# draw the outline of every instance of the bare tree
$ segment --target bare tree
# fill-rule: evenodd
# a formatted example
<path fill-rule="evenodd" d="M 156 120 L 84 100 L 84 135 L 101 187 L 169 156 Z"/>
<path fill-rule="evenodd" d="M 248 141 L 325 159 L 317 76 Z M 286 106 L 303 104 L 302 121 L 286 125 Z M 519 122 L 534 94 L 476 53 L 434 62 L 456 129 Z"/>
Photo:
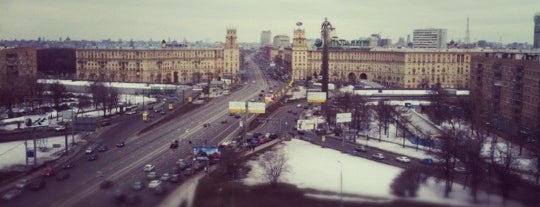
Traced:
<path fill-rule="evenodd" d="M 381 139 L 381 134 L 384 129 L 384 134 L 388 136 L 388 131 L 389 125 L 392 120 L 392 106 L 386 104 L 385 100 L 380 100 L 376 108 L 376 112 L 378 120 L 379 140 L 380 143 Z"/>
<path fill-rule="evenodd" d="M 458 154 L 459 144 L 458 146 L 459 140 L 467 133 L 459 128 L 448 128 L 444 130 L 444 133 L 440 140 L 441 140 L 441 147 L 439 153 L 442 163 L 442 167 L 440 171 L 437 175 L 437 177 L 445 181 L 444 196 L 448 197 L 450 192 L 452 191 L 452 187 L 454 180 L 454 169 L 456 166 L 456 155 Z"/>
<path fill-rule="evenodd" d="M 54 107 L 58 110 L 59 110 L 59 105 L 63 98 L 65 98 L 67 90 L 64 85 L 60 84 L 59 82 L 56 82 L 49 85 L 48 89 L 51 94 L 51 98 L 52 98 L 54 103 Z"/>
<path fill-rule="evenodd" d="M 419 189 L 421 184 L 426 182 L 428 177 L 429 177 L 427 171 L 430 171 L 424 166 L 419 167 L 407 168 L 403 171 L 396 177 L 391 185 L 391 193 L 399 197 L 409 197 L 413 198 L 417 196 L 417 192 Z"/>
<path fill-rule="evenodd" d="M 84 112 L 84 108 L 90 107 L 92 105 L 92 101 L 91 101 L 90 97 L 89 97 L 85 95 L 81 96 L 80 95 L 78 102 L 78 110 L 77 114 L 78 113 Z"/>
<path fill-rule="evenodd" d="M 117 106 L 119 97 L 118 89 L 110 88 L 107 87 L 98 81 L 90 86 L 90 92 L 92 95 L 93 101 L 96 108 L 98 108 L 100 105 L 105 117 L 107 113 L 107 111 L 111 112 L 113 107 Z"/>
<path fill-rule="evenodd" d="M 283 153 L 279 153 L 272 151 L 264 154 L 263 155 L 261 159 L 259 161 L 259 165 L 264 168 L 263 174 L 264 178 L 272 185 L 277 184 L 279 178 L 282 174 L 283 173 L 288 171 L 289 167 L 287 163 L 288 158 Z"/>
<path fill-rule="evenodd" d="M 509 141 L 503 149 L 498 149 L 499 159 L 500 157 L 499 163 L 494 166 L 498 181 L 499 188 L 503 199 L 503 205 L 508 198 L 510 193 L 516 188 L 515 177 L 512 173 L 512 169 L 514 168 L 517 163 L 516 158 L 518 154 L 512 151 L 512 146 Z"/>
<path fill-rule="evenodd" d="M 475 202 L 477 198 L 477 193 L 479 186 L 485 179 L 485 168 L 484 160 L 482 154 L 482 149 L 486 139 L 485 135 L 481 131 L 477 131 L 474 137 L 467 139 L 463 142 L 459 148 L 461 152 L 457 155 L 464 164 L 466 169 L 467 177 L 470 175 L 470 193 Z"/>

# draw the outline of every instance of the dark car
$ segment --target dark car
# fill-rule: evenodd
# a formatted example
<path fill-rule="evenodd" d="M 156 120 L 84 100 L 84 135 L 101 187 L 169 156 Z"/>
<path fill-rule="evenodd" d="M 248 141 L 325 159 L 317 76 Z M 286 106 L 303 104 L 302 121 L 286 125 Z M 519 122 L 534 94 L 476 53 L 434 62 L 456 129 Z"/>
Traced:
<path fill-rule="evenodd" d="M 139 195 L 135 194 L 130 194 L 132 195 L 127 195 L 126 198 L 126 203 L 130 205 L 135 205 L 139 203 L 141 199 Z"/>
<path fill-rule="evenodd" d="M 61 168 L 66 169 L 70 169 L 74 167 L 74 164 L 72 163 L 67 163 L 61 166 L 63 167 Z"/>
<path fill-rule="evenodd" d="M 424 164 L 429 165 L 434 163 L 433 159 L 429 158 L 423 158 L 425 159 L 422 159 L 421 158 L 420 163 Z"/>
<path fill-rule="evenodd" d="M 113 186 L 113 182 L 110 180 L 103 180 L 100 184 L 100 188 L 103 189 L 107 189 Z"/>
<path fill-rule="evenodd" d="M 108 150 L 108 147 L 105 145 L 103 145 L 99 147 L 98 150 L 100 152 L 104 152 Z"/>
<path fill-rule="evenodd" d="M 237 119 L 241 118 L 241 115 L 237 114 L 235 114 L 234 118 L 238 118 Z"/>
<path fill-rule="evenodd" d="M 116 145 L 117 148 L 121 148 L 125 146 L 125 141 L 123 140 L 121 141 L 119 141 Z"/>
<path fill-rule="evenodd" d="M 56 173 L 56 180 L 61 181 L 66 179 L 70 177 L 70 174 L 66 171 L 58 171 L 60 172 Z"/>
<path fill-rule="evenodd" d="M 144 183 L 141 181 L 135 181 L 132 185 L 132 189 L 136 191 L 142 190 L 144 187 Z"/>
<path fill-rule="evenodd" d="M 224 120 L 221 121 L 221 124 L 227 124 L 228 122 L 228 121 L 224 119 Z"/>
<path fill-rule="evenodd" d="M 181 178 L 179 174 L 172 174 L 169 180 L 171 183 L 179 183 L 181 180 Z"/>
<path fill-rule="evenodd" d="M 126 199 L 126 198 L 125 194 L 120 191 L 115 191 L 113 194 L 113 201 L 114 203 L 119 204 L 123 203 Z"/>
<path fill-rule="evenodd" d="M 203 127 L 210 127 L 210 123 L 205 123 L 204 122 Z"/>
<path fill-rule="evenodd" d="M 178 140 L 173 141 L 170 145 L 170 148 L 173 149 L 174 149 L 178 148 L 179 144 Z"/>
<path fill-rule="evenodd" d="M 160 185 L 155 188 L 154 189 L 154 194 L 157 195 L 162 195 L 166 193 L 166 188 L 164 186 Z"/>
<path fill-rule="evenodd" d="M 14 188 L 8 191 L 3 195 L 2 199 L 7 200 L 12 200 L 16 198 L 21 195 L 22 191 L 22 189 Z"/>
<path fill-rule="evenodd" d="M 190 176 L 194 174 L 194 172 L 193 168 L 189 167 L 185 169 L 182 174 L 185 176 Z"/>
<path fill-rule="evenodd" d="M 93 161 L 97 159 L 97 155 L 91 154 L 92 155 L 88 155 L 87 158 L 88 161 Z"/>
<path fill-rule="evenodd" d="M 356 146 L 354 150 L 358 152 L 367 152 L 367 149 L 365 145 L 359 145 L 357 146 Z"/>
<path fill-rule="evenodd" d="M 105 121 L 101 123 L 101 126 L 109 126 L 111 123 L 107 121 Z"/>
<path fill-rule="evenodd" d="M 29 189 L 33 191 L 37 191 L 45 187 L 46 184 L 44 179 L 43 179 L 37 178 L 39 179 L 32 180 L 28 187 Z"/>

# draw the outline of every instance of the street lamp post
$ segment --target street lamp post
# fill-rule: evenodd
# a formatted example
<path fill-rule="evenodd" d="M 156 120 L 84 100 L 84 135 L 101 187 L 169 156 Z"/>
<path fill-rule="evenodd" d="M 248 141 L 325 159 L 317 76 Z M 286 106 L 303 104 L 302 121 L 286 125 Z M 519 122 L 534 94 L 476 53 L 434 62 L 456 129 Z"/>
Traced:
<path fill-rule="evenodd" d="M 343 187 L 342 183 L 343 185 L 342 178 L 342 165 L 343 165 L 341 161 L 340 160 L 336 161 L 340 164 L 340 206 L 343 206 Z"/>

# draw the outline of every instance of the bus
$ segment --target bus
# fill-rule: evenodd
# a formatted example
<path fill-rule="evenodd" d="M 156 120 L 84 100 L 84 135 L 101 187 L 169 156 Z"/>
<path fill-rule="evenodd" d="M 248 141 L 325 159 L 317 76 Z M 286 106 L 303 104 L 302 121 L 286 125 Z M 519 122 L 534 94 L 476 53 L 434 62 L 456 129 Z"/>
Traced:
<path fill-rule="evenodd" d="M 133 106 L 129 106 L 125 107 L 125 114 L 136 114 L 137 112 L 138 106 L 136 105 L 131 105 Z"/>

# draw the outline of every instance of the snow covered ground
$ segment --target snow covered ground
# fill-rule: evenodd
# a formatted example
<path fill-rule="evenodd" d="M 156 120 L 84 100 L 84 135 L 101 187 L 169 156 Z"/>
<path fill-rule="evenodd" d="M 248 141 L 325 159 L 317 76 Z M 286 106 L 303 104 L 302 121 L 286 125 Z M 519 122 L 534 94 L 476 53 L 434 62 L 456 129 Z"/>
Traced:
<path fill-rule="evenodd" d="M 13 141 L 0 144 L 0 170 L 11 168 L 15 166 L 20 166 L 26 164 L 25 157 L 25 141 Z M 65 136 L 54 136 L 56 137 L 51 137 L 39 139 L 36 141 L 37 155 L 37 161 L 39 165 L 46 161 L 55 159 L 59 157 L 59 153 L 65 150 Z M 72 143 L 77 143 L 81 141 L 81 136 L 76 134 L 73 138 L 72 135 L 68 135 L 68 147 L 71 147 Z M 28 148 L 33 150 L 34 146 L 32 140 L 28 140 Z M 29 158 L 29 164 L 33 164 L 34 158 Z M 44 151 L 40 150 L 39 148 L 45 148 L 48 150 Z M 57 147 L 53 147 L 54 144 Z"/>
<path fill-rule="evenodd" d="M 59 122 L 64 121 L 61 117 L 57 120 L 57 111 L 53 111 L 40 115 L 32 115 L 24 116 L 13 118 L 0 120 L 0 130 L 4 130 L 8 131 L 17 129 L 18 126 L 22 129 L 26 128 L 24 122 L 28 117 L 33 121 L 40 119 L 46 119 L 40 126 L 49 126 L 54 127 L 59 126 Z M 156 102 L 156 98 L 139 95 L 121 94 L 119 98 L 119 102 L 127 103 L 127 105 L 139 105 L 152 103 Z M 97 110 L 92 106 L 83 110 L 80 110 L 84 112 L 78 114 L 79 117 L 96 117 L 103 116 L 103 110 Z M 75 107 L 71 107 L 75 112 L 79 112 L 79 108 Z M 113 113 L 116 113 L 118 108 L 112 110 Z M 20 126 L 15 122 L 21 122 Z M 12 124 L 5 124 L 10 123 Z"/>
<path fill-rule="evenodd" d="M 403 170 L 399 168 L 383 164 L 370 160 L 349 155 L 327 148 L 323 148 L 301 140 L 293 139 L 274 148 L 279 153 L 284 153 L 288 159 L 287 163 L 289 167 L 289 171 L 283 174 L 280 178 L 280 182 L 293 184 L 301 188 L 310 188 L 322 191 L 329 191 L 337 193 L 332 195 L 311 194 L 307 196 L 338 200 L 341 184 L 343 188 L 343 193 L 348 194 L 357 195 L 359 196 L 346 196 L 343 200 L 366 200 L 374 202 L 382 202 L 399 198 L 391 194 L 390 186 L 394 180 Z M 460 185 L 454 184 L 453 190 L 449 198 L 443 198 L 443 183 L 436 183 L 434 179 L 430 179 L 424 184 L 420 186 L 416 200 L 451 205 L 470 205 L 474 206 L 470 201 L 473 199 L 469 196 L 469 192 Z M 252 169 L 244 181 L 245 184 L 254 185 L 265 183 L 262 174 L 262 169 L 256 160 L 252 160 L 247 163 Z M 489 201 L 492 206 L 498 206 L 501 202 L 501 197 L 491 195 Z M 479 198 L 480 202 L 480 206 L 486 205 L 487 197 L 486 193 L 480 193 Z M 505 206 L 517 206 L 515 202 L 511 201 Z M 343 177 L 342 182 L 340 182 L 340 176 L 341 172 Z"/>

